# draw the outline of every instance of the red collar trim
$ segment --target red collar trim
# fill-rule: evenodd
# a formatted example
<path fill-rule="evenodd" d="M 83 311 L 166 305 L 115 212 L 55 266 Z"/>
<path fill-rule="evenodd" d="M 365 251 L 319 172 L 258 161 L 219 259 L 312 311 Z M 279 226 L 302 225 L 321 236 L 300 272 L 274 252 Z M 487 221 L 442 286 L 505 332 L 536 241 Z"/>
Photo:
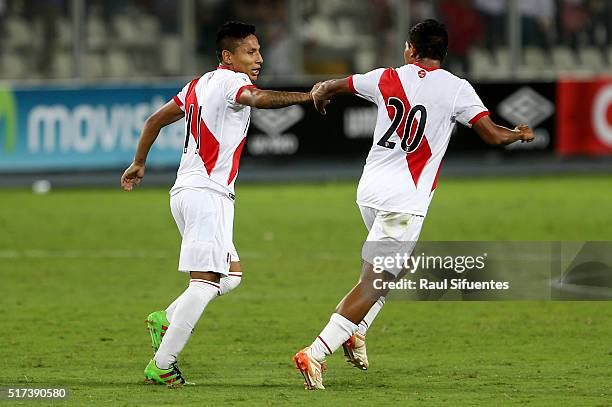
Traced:
<path fill-rule="evenodd" d="M 413 63 L 413 65 L 417 66 L 427 71 L 434 71 L 441 68 L 437 67 L 426 67 L 418 63 Z"/>
<path fill-rule="evenodd" d="M 222 69 L 229 70 L 233 71 L 234 70 L 229 67 L 221 65 L 220 65 L 216 68 L 218 69 Z"/>

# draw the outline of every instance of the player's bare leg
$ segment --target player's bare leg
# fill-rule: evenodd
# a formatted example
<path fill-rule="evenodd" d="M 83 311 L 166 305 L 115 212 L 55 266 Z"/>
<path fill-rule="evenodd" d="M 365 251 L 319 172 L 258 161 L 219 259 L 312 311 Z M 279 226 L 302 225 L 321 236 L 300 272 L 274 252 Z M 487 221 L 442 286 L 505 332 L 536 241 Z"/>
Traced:
<path fill-rule="evenodd" d="M 359 324 L 363 319 L 374 304 L 380 297 L 386 295 L 389 290 L 381 289 L 377 289 L 376 286 L 382 286 L 375 284 L 375 280 L 380 279 L 386 282 L 394 281 L 395 277 L 386 272 L 380 273 L 375 273 L 371 264 L 365 261 L 363 261 L 362 270 L 359 282 L 353 288 L 340 302 L 335 310 L 336 312 L 355 324 Z"/>
<path fill-rule="evenodd" d="M 208 281 L 213 282 L 217 284 L 219 284 L 220 279 L 221 277 L 219 273 L 211 272 L 190 271 L 190 275 L 191 279 L 199 279 Z"/>

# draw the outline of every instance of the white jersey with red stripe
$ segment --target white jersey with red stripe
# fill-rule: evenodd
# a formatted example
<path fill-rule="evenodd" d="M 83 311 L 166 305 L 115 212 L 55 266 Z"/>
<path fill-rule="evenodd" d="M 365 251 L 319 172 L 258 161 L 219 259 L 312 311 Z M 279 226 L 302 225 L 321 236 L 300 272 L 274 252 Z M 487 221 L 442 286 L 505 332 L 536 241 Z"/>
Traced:
<path fill-rule="evenodd" d="M 468 126 L 489 113 L 470 84 L 445 70 L 425 68 L 412 63 L 398 68 L 380 68 L 364 74 L 357 74 L 349 77 L 349 87 L 356 94 L 378 105 L 378 113 L 372 147 L 367 158 L 363 173 L 358 186 L 357 201 L 359 205 L 386 211 L 407 213 L 425 216 L 436 186 L 437 179 L 453 128 L 456 121 Z"/>
<path fill-rule="evenodd" d="M 171 195 L 183 188 L 209 188 L 234 198 L 234 185 L 238 170 L 240 158 L 245 142 L 250 119 L 251 107 L 238 103 L 239 96 L 245 88 L 254 86 L 247 75 L 222 67 L 209 72 L 187 84 L 173 99 L 185 113 L 185 138 L 183 152 L 175 183 L 171 190 Z"/>

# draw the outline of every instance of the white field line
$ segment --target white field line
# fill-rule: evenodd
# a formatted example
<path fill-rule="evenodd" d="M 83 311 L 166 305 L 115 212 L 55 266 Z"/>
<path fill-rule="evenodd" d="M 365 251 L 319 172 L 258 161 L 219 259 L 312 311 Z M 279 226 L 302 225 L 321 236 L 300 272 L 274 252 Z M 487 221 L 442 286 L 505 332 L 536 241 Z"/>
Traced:
<path fill-rule="evenodd" d="M 178 251 L 170 251 L 120 250 L 112 250 L 108 249 L 94 250 L 37 250 L 29 249 L 27 250 L 0 250 L 0 260 L 3 259 L 132 259 L 136 258 L 149 259 L 178 259 Z M 294 258 L 301 258 L 321 260 L 354 260 L 359 257 L 359 252 L 354 253 L 328 252 L 315 252 L 309 251 L 305 253 L 293 253 L 287 256 Z M 243 251 L 245 252 L 239 252 L 239 256 L 244 259 L 279 259 L 286 256 L 279 252 Z"/>
<path fill-rule="evenodd" d="M 114 258 L 118 259 L 127 258 L 164 258 L 169 257 L 167 253 L 157 251 L 153 252 L 143 251 L 115 250 L 93 250 L 89 251 L 85 250 L 0 250 L 0 259 L 51 259 L 55 258 L 64 259 L 95 259 Z"/>

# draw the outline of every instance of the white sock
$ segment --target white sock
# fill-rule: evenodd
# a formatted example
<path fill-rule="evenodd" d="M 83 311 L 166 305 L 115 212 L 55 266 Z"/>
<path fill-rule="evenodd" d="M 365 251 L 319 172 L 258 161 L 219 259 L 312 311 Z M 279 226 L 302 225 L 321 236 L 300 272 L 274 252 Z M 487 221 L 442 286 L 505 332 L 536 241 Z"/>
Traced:
<path fill-rule="evenodd" d="M 157 367 L 161 369 L 168 369 L 172 363 L 174 363 L 186 344 L 194 328 L 208 303 L 217 296 L 219 289 L 219 284 L 210 281 L 199 279 L 191 279 L 188 287 L 182 295 L 178 298 L 178 302 L 172 314 L 172 319 L 158 350 L 154 357 Z"/>
<path fill-rule="evenodd" d="M 242 272 L 234 272 L 230 271 L 228 276 L 220 278 L 220 285 L 219 296 L 223 295 L 228 293 L 237 287 L 241 283 L 242 277 Z"/>
<path fill-rule="evenodd" d="M 331 354 L 342 345 L 345 341 L 349 339 L 357 329 L 357 325 L 347 319 L 340 314 L 334 313 L 331 317 L 329 322 L 320 334 L 310 346 L 310 353 L 313 358 L 320 362 L 325 360 L 326 356 Z"/>
<path fill-rule="evenodd" d="M 229 276 L 220 278 L 220 283 L 219 296 L 223 295 L 228 293 L 237 287 L 241 282 L 242 276 L 242 272 L 234 272 L 230 271 Z M 169 323 L 171 322 L 173 314 L 180 299 L 184 293 L 184 291 L 180 296 L 175 299 L 166 309 L 166 317 Z"/>
<path fill-rule="evenodd" d="M 373 305 L 368 312 L 364 318 L 360 323 L 356 332 L 365 337 L 367 331 L 372 324 L 374 320 L 385 303 L 385 297 L 381 296 Z"/>
<path fill-rule="evenodd" d="M 179 302 L 183 295 L 184 295 L 185 291 L 175 299 L 166 309 L 166 317 L 169 323 L 170 321 L 171 323 L 172 317 L 173 315 Z"/>

